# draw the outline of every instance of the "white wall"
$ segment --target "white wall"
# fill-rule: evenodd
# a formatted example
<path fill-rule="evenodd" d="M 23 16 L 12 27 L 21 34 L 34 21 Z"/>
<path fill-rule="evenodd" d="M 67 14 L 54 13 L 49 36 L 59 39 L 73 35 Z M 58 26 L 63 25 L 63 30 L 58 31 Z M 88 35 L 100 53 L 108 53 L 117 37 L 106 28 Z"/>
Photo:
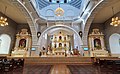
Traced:
<path fill-rule="evenodd" d="M 1 39 L 0 48 L 0 54 L 9 54 L 9 52 L 11 40 L 10 36 L 6 34 L 2 34 L 1 36 L 0 34 L 0 41 Z"/>
<path fill-rule="evenodd" d="M 109 39 L 109 42 L 111 54 L 120 54 L 120 35 L 116 33 L 115 33 L 111 35 Z"/>

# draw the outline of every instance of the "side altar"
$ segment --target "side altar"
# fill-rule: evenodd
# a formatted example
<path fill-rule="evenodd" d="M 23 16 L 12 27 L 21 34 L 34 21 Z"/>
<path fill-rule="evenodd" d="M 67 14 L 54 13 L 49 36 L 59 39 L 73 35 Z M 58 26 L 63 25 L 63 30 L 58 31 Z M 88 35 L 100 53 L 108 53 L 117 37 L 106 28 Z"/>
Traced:
<path fill-rule="evenodd" d="M 11 56 L 12 56 L 18 57 L 16 56 L 20 57 L 29 56 L 29 54 L 31 47 L 31 37 L 29 33 L 28 35 L 27 29 L 21 29 L 21 32 L 16 34 L 16 41 L 14 49 L 12 51 Z"/>
<path fill-rule="evenodd" d="M 107 57 L 108 56 L 108 52 L 105 47 L 104 38 L 104 34 L 101 32 L 100 34 L 99 29 L 93 29 L 93 30 L 92 34 L 89 34 L 89 42 L 90 56 L 93 57 Z"/>

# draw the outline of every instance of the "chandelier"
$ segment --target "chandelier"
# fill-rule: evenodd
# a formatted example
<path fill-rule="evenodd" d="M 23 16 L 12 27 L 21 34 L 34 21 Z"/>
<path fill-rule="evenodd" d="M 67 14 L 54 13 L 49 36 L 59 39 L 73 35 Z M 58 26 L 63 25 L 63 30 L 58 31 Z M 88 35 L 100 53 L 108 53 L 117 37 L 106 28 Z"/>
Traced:
<path fill-rule="evenodd" d="M 0 26 L 7 26 L 8 25 L 7 18 L 6 18 L 2 16 L 0 18 Z M 5 7 L 5 11 L 4 14 L 5 16 L 6 8 L 8 7 Z"/>
<path fill-rule="evenodd" d="M 7 18 L 5 18 L 1 16 L 0 19 L 0 26 L 4 26 L 8 25 Z"/>
<path fill-rule="evenodd" d="M 113 17 L 112 20 L 113 21 L 109 24 L 113 26 L 118 26 L 120 23 L 120 21 L 118 17 Z"/>
<path fill-rule="evenodd" d="M 111 25 L 116 27 L 116 26 L 120 25 L 120 22 L 119 17 L 113 17 L 112 20 L 113 21 L 109 24 Z M 113 6 L 112 9 L 113 14 L 114 16 Z"/>
<path fill-rule="evenodd" d="M 58 16 L 63 16 L 64 14 L 64 10 L 60 7 L 60 3 L 59 6 L 55 11 L 55 15 Z"/>

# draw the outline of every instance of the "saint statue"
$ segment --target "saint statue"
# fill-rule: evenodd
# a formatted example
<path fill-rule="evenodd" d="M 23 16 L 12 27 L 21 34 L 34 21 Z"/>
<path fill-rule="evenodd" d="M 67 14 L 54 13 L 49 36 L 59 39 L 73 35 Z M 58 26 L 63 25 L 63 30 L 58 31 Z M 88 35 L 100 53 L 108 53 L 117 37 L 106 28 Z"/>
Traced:
<path fill-rule="evenodd" d="M 25 48 L 26 44 L 26 40 L 25 39 L 21 39 L 19 43 L 19 47 L 24 48 Z"/>
<path fill-rule="evenodd" d="M 102 48 L 101 47 L 101 44 L 100 39 L 95 39 L 94 42 L 94 46 L 98 49 Z"/>
<path fill-rule="evenodd" d="M 56 42 L 54 45 L 54 48 L 56 48 Z"/>
<path fill-rule="evenodd" d="M 62 40 L 62 38 L 63 37 L 59 36 L 59 40 Z"/>

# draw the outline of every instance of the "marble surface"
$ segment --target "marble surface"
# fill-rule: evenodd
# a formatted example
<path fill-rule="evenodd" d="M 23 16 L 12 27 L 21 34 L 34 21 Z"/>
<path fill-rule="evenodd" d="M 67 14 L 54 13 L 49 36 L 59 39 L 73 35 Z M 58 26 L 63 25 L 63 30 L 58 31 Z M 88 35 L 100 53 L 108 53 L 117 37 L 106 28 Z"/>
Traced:
<path fill-rule="evenodd" d="M 56 66 L 55 64 L 51 70 L 51 73 L 49 74 L 70 74 L 70 72 L 66 65 L 64 64 L 56 64 Z"/>

